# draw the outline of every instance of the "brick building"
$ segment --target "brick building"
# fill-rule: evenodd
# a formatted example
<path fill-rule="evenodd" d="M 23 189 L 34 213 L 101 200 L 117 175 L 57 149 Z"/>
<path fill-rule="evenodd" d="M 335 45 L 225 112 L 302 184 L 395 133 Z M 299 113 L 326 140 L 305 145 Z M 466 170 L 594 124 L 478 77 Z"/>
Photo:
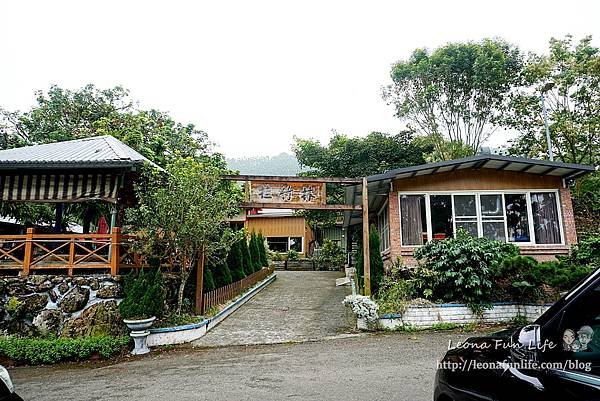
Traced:
<path fill-rule="evenodd" d="M 369 196 L 369 221 L 378 227 L 381 237 L 381 251 L 388 264 L 400 257 L 405 265 L 415 264 L 413 250 L 431 240 L 453 237 L 460 228 L 474 236 L 491 238 L 512 243 L 520 247 L 522 255 L 530 255 L 541 261 L 554 259 L 556 255 L 568 254 L 570 245 L 577 243 L 577 238 L 569 186 L 574 179 L 595 170 L 593 166 L 580 165 L 486 154 L 471 157 L 392 170 L 382 174 L 367 177 Z M 349 229 L 362 223 L 361 212 L 346 212 L 344 223 Z M 361 186 L 347 187 L 346 196 L 347 203 L 359 203 L 361 196 Z"/>

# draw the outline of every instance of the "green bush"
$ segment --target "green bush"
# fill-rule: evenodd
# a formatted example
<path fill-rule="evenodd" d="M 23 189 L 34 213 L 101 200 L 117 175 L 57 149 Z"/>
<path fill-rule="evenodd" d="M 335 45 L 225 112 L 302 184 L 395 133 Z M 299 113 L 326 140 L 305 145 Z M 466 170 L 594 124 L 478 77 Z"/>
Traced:
<path fill-rule="evenodd" d="M 459 230 L 455 238 L 431 241 L 415 251 L 414 256 L 424 268 L 435 273 L 431 287 L 432 297 L 446 302 L 453 301 L 458 301 L 466 303 L 473 307 L 490 302 L 495 270 L 506 257 L 518 255 L 518 249 L 515 245 L 489 239 L 472 237 L 462 230 Z"/>
<path fill-rule="evenodd" d="M 235 242 L 232 246 L 228 254 L 227 259 L 227 264 L 231 273 L 232 282 L 238 281 L 242 279 L 246 276 L 243 265 L 242 254 L 240 244 L 239 242 Z"/>
<path fill-rule="evenodd" d="M 320 270 L 339 270 L 345 263 L 346 255 L 343 249 L 335 242 L 330 239 L 324 239 L 321 251 L 314 254 L 312 258 Z"/>
<path fill-rule="evenodd" d="M 544 282 L 543 274 L 540 269 L 540 265 L 533 257 L 516 255 L 505 258 L 495 272 L 496 282 L 494 290 L 495 296 L 493 300 L 498 301 L 502 300 L 510 301 L 533 302 L 544 299 L 541 286 Z"/>
<path fill-rule="evenodd" d="M 119 305 L 120 315 L 125 319 L 140 319 L 154 316 L 159 317 L 163 314 L 165 299 L 165 292 L 163 286 L 162 274 L 159 269 L 151 269 L 147 272 L 143 268 L 137 275 L 132 271 L 125 277 L 124 286 L 124 297 L 122 301 Z"/>
<path fill-rule="evenodd" d="M 251 274 L 255 271 L 258 270 L 258 266 L 254 266 L 250 253 L 248 241 L 244 235 L 244 237 L 240 243 L 240 245 L 242 253 L 243 263 L 245 272 L 247 275 Z"/>
<path fill-rule="evenodd" d="M 290 261 L 297 261 L 301 258 L 299 258 L 299 254 L 296 250 L 292 249 L 290 249 L 287 253 L 287 260 Z"/>
<path fill-rule="evenodd" d="M 257 244 L 259 249 L 259 253 L 261 265 L 263 267 L 268 267 L 269 265 L 268 259 L 267 256 L 267 249 L 265 241 L 265 239 L 260 231 L 257 237 Z M 260 269 L 255 269 L 258 270 Z"/>
<path fill-rule="evenodd" d="M 21 338 L 14 336 L 0 336 L 0 356 L 9 358 L 20 364 L 38 365 L 39 364 L 51 364 L 61 362 L 86 360 L 97 354 L 104 359 L 123 353 L 130 341 L 129 337 L 110 337 L 106 336 L 73 338 Z"/>
<path fill-rule="evenodd" d="M 253 266 L 255 267 L 255 270 L 260 270 L 261 266 L 262 268 L 260 253 L 260 249 L 257 236 L 255 232 L 252 232 L 249 245 L 251 259 L 252 259 Z"/>
<path fill-rule="evenodd" d="M 215 289 L 215 284 L 213 276 L 212 271 L 208 266 L 205 266 L 203 273 L 203 292 L 209 292 Z"/>
<path fill-rule="evenodd" d="M 228 265 L 225 261 L 221 261 L 215 265 L 210 267 L 212 269 L 213 277 L 215 283 L 215 287 L 218 288 L 228 285 L 232 283 L 232 275 Z"/>

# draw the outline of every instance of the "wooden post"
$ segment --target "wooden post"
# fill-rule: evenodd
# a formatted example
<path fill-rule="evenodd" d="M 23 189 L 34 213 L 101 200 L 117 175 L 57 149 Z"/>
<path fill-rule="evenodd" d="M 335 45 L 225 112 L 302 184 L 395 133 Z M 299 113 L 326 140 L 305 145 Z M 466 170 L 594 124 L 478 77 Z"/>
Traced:
<path fill-rule="evenodd" d="M 69 247 L 69 254 L 68 271 L 68 275 L 71 276 L 73 275 L 73 270 L 75 255 L 75 239 L 71 237 Z"/>
<path fill-rule="evenodd" d="M 26 234 L 23 263 L 22 268 L 21 274 L 28 277 L 33 255 L 33 240 L 34 228 L 27 228 Z"/>
<path fill-rule="evenodd" d="M 363 250 L 364 284 L 364 296 L 371 296 L 371 287 L 370 264 L 369 235 L 369 223 L 368 200 L 368 186 L 366 177 L 364 177 L 362 183 L 362 206 L 363 238 Z"/>
<path fill-rule="evenodd" d="M 204 313 L 204 307 L 203 284 L 204 260 L 204 251 L 200 250 L 198 253 L 197 269 L 196 282 L 195 303 L 196 312 L 199 316 Z"/>
<path fill-rule="evenodd" d="M 120 255 L 119 257 L 120 243 L 120 227 L 113 227 L 111 233 L 110 256 L 110 263 L 111 275 L 114 276 L 118 275 L 119 269 L 119 261 Z"/>

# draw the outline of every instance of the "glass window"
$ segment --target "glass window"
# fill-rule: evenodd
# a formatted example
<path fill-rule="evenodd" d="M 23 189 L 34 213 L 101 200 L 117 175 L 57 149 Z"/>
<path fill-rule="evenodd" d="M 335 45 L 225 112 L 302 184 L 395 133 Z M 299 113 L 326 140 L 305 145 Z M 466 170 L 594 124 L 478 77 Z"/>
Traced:
<path fill-rule="evenodd" d="M 400 195 L 400 202 L 401 226 L 402 245 L 405 246 L 421 245 L 427 241 L 427 226 L 425 200 L 425 195 Z"/>
<path fill-rule="evenodd" d="M 504 221 L 505 217 L 504 216 L 503 198 L 501 194 L 482 194 L 480 197 L 480 202 L 482 225 L 482 236 L 486 238 L 506 242 L 506 235 Z"/>
<path fill-rule="evenodd" d="M 477 212 L 476 199 L 476 195 L 454 195 L 454 205 L 456 224 L 456 230 L 462 229 L 472 236 L 477 237 L 478 233 Z"/>
<path fill-rule="evenodd" d="M 560 228 L 558 214 L 558 207 L 555 193 L 531 193 L 531 203 L 534 227 L 534 233 L 537 244 L 561 244 L 561 239 Z"/>
<path fill-rule="evenodd" d="M 302 237 L 290 237 L 289 240 L 289 248 L 290 250 L 294 250 L 299 253 L 302 253 Z"/>
<path fill-rule="evenodd" d="M 527 200 L 525 194 L 505 194 L 506 214 L 506 218 L 508 234 L 508 242 L 530 242 L 529 224 L 527 208 Z"/>
<path fill-rule="evenodd" d="M 270 250 L 274 252 L 287 252 L 289 248 L 287 247 L 289 246 L 288 241 L 288 237 L 267 237 L 267 243 Z"/>
<path fill-rule="evenodd" d="M 378 230 L 381 238 L 380 245 L 380 251 L 384 251 L 389 249 L 390 240 L 389 235 L 389 226 L 388 209 L 387 205 L 381 212 L 378 216 Z"/>
<path fill-rule="evenodd" d="M 430 195 L 431 223 L 433 239 L 442 239 L 451 238 L 453 234 L 452 204 L 450 195 Z"/>

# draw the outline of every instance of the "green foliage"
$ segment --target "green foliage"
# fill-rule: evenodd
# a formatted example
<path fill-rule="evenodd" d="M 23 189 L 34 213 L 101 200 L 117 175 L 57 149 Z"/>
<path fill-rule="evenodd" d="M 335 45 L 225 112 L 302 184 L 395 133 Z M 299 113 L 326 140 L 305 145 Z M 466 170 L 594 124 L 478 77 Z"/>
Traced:
<path fill-rule="evenodd" d="M 551 38 L 549 45 L 549 55 L 531 55 L 527 61 L 522 77 L 521 85 L 513 91 L 510 97 L 510 105 L 503 119 L 504 125 L 509 128 L 518 130 L 520 134 L 510 150 L 513 154 L 535 158 L 547 158 L 547 148 L 540 93 L 545 84 L 552 82 L 555 86 L 545 93 L 545 102 L 548 113 L 548 121 L 554 154 L 558 160 L 573 163 L 598 164 L 600 160 L 600 49 L 593 46 L 591 35 L 574 44 L 572 36 L 568 35 L 562 39 Z"/>
<path fill-rule="evenodd" d="M 391 75 L 393 82 L 384 92 L 385 99 L 396 107 L 396 116 L 408 123 L 408 127 L 426 136 L 443 137 L 454 143 L 465 143 L 474 154 L 493 131 L 496 118 L 505 107 L 507 95 L 518 80 L 523 63 L 521 54 L 517 48 L 503 41 L 486 39 L 479 42 L 450 43 L 431 52 L 426 49 L 415 49 L 409 60 L 397 62 L 392 68 Z M 446 150 L 437 147 L 441 142 L 436 142 L 436 152 L 443 154 Z"/>
<path fill-rule="evenodd" d="M 205 266 L 203 274 L 203 292 L 209 292 L 215 289 L 215 282 L 213 276 L 212 269 L 211 269 L 207 266 Z"/>
<path fill-rule="evenodd" d="M 600 172 L 595 172 L 577 180 L 571 191 L 573 200 L 573 204 L 578 235 L 580 239 L 590 236 L 600 236 Z"/>
<path fill-rule="evenodd" d="M 259 249 L 259 252 L 261 264 L 262 267 L 268 267 L 269 265 L 268 259 L 267 256 L 267 245 L 265 239 L 260 231 L 257 237 L 257 245 Z"/>
<path fill-rule="evenodd" d="M 232 245 L 232 246 L 228 254 L 227 259 L 227 264 L 231 273 L 233 283 L 242 279 L 246 276 L 244 269 L 241 249 L 239 240 Z"/>
<path fill-rule="evenodd" d="M 202 317 L 186 313 L 176 314 L 178 313 L 170 313 L 165 316 L 156 322 L 155 321 L 154 327 L 158 328 L 167 327 L 172 327 L 185 325 L 190 324 L 199 323 L 202 319 Z"/>
<path fill-rule="evenodd" d="M 297 261 L 301 258 L 299 258 L 299 254 L 296 250 L 292 249 L 290 249 L 287 253 L 287 260 L 290 261 Z"/>
<path fill-rule="evenodd" d="M 216 288 L 220 288 L 229 284 L 233 283 L 231 272 L 228 265 L 225 261 L 221 261 L 215 265 L 210 267 L 212 270 L 214 280 Z"/>
<path fill-rule="evenodd" d="M 455 238 L 431 241 L 415 251 L 415 256 L 423 267 L 435 273 L 431 288 L 433 298 L 445 301 L 460 301 L 473 306 L 484 304 L 490 301 L 494 274 L 498 265 L 507 257 L 518 255 L 518 248 L 514 245 L 484 238 L 475 238 L 460 229 Z"/>
<path fill-rule="evenodd" d="M 226 218 L 236 214 L 238 210 L 237 206 L 241 198 L 241 190 L 230 182 L 223 182 L 219 177 L 223 171 L 220 167 L 210 163 L 203 163 L 191 158 L 179 158 L 167 166 L 168 176 L 154 169 L 147 169 L 136 187 L 136 194 L 138 198 L 138 207 L 126 209 L 126 229 L 136 233 L 134 245 L 143 255 L 175 258 L 181 268 L 181 280 L 178 294 L 177 309 L 180 314 L 183 301 L 184 288 L 199 251 L 203 250 L 208 257 L 221 252 L 239 239 L 232 231 L 226 222 Z"/>
<path fill-rule="evenodd" d="M 242 254 L 244 268 L 247 275 L 251 274 L 255 271 L 259 269 L 259 267 L 254 265 L 250 252 L 248 241 L 245 235 L 244 236 L 240 243 L 240 247 Z"/>
<path fill-rule="evenodd" d="M 260 245 L 258 242 L 258 238 L 256 233 L 252 232 L 249 245 L 250 254 L 253 265 L 254 266 L 256 270 L 258 270 L 262 267 L 260 251 Z"/>
<path fill-rule="evenodd" d="M 380 285 L 376 300 L 379 306 L 379 314 L 394 313 L 403 313 L 408 305 L 416 296 L 416 292 L 412 281 L 392 276 L 383 279 Z"/>
<path fill-rule="evenodd" d="M 325 238 L 323 242 L 322 248 L 319 252 L 314 254 L 312 258 L 320 270 L 339 270 L 345 264 L 346 258 L 346 254 L 344 250 L 335 242 L 330 239 Z"/>
<path fill-rule="evenodd" d="M 503 300 L 510 301 L 532 302 L 543 299 L 543 295 L 541 285 L 545 282 L 542 271 L 539 267 L 540 264 L 532 257 L 518 255 L 508 257 L 502 261 L 496 270 L 495 275 L 496 276 L 494 292 L 502 294 L 495 297 L 495 301 Z"/>
<path fill-rule="evenodd" d="M 142 269 L 137 275 L 132 271 L 125 277 L 124 286 L 124 297 L 119 306 L 121 316 L 125 319 L 142 319 L 154 316 L 158 317 L 162 316 L 165 300 L 165 292 L 163 286 L 163 281 L 162 274 L 159 269 L 152 269 L 148 271 Z"/>
<path fill-rule="evenodd" d="M 0 336 L 0 356 L 11 359 L 20 364 L 38 365 L 41 364 L 52 364 L 60 362 L 75 361 L 81 361 L 86 360 L 97 354 L 104 360 L 123 353 L 131 340 L 127 337 L 120 337 L 116 338 L 104 336 L 75 338 L 21 338 L 14 336 Z"/>

